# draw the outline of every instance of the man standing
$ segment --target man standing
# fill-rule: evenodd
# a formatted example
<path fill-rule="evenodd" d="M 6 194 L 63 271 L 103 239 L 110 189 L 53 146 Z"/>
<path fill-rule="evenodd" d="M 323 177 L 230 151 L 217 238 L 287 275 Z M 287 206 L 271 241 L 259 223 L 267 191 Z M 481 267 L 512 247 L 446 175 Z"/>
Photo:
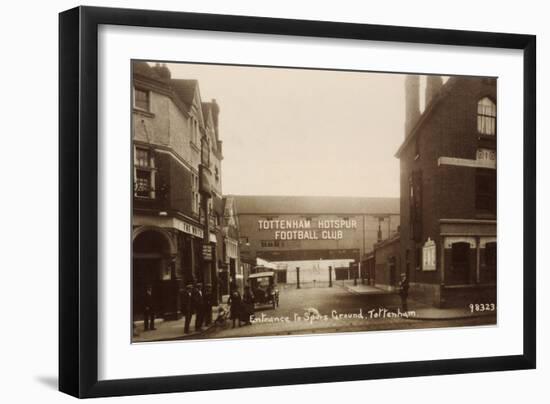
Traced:
<path fill-rule="evenodd" d="M 204 311 L 203 306 L 204 302 L 202 288 L 202 283 L 197 283 L 193 291 L 193 297 L 192 295 L 194 311 L 196 315 L 195 320 L 195 331 L 200 331 L 202 328 L 204 316 Z"/>
<path fill-rule="evenodd" d="M 204 322 L 206 326 L 210 325 L 212 321 L 212 311 L 213 301 L 212 288 L 211 284 L 207 284 L 205 287 L 205 291 L 203 300 L 203 304 Z"/>
<path fill-rule="evenodd" d="M 230 316 L 232 320 L 232 327 L 235 328 L 235 324 L 238 319 L 239 328 L 241 325 L 241 312 L 242 298 L 240 293 L 236 285 L 232 284 L 231 287 L 231 292 L 228 301 L 229 306 L 230 304 Z"/>
<path fill-rule="evenodd" d="M 399 291 L 401 299 L 402 307 L 403 312 L 404 312 L 408 311 L 407 302 L 409 286 L 409 282 L 408 277 L 406 273 L 402 273 L 401 276 L 401 280 L 399 286 L 400 290 Z"/>
<path fill-rule="evenodd" d="M 181 299 L 181 309 L 182 313 L 185 317 L 184 333 L 187 334 L 189 333 L 189 328 L 191 320 L 193 313 L 193 284 L 188 284 L 182 294 Z"/>
<path fill-rule="evenodd" d="M 145 331 L 152 330 L 156 330 L 154 323 L 155 319 L 154 302 L 152 291 L 152 286 L 148 285 L 146 288 L 144 299 L 144 327 Z"/>

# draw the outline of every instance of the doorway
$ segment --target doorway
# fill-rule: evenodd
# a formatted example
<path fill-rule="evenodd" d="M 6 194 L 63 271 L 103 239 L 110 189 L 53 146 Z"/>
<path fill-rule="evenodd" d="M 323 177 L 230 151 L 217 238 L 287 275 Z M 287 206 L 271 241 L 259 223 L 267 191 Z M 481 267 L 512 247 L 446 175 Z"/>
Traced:
<path fill-rule="evenodd" d="M 164 310 L 162 285 L 162 281 L 171 278 L 171 270 L 169 264 L 170 250 L 170 246 L 166 235 L 156 230 L 147 230 L 138 234 L 133 241 L 132 292 L 132 312 L 134 321 L 143 319 L 144 304 L 146 291 L 148 287 L 152 287 L 152 298 L 153 310 L 158 314 L 162 314 Z"/>
<path fill-rule="evenodd" d="M 470 244 L 467 242 L 458 242 L 452 244 L 451 261 L 453 276 L 454 280 L 458 283 L 462 284 L 466 284 L 470 283 L 470 275 L 471 271 L 470 264 Z"/>

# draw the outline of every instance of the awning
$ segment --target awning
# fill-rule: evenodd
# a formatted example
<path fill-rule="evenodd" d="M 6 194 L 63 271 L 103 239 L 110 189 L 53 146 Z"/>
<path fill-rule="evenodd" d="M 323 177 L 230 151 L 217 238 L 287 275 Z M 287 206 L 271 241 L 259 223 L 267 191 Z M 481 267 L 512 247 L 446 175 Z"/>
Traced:
<path fill-rule="evenodd" d="M 270 276 L 274 276 L 274 272 L 270 271 L 268 272 L 263 272 L 252 274 L 249 275 L 248 278 L 251 279 L 265 277 Z"/>

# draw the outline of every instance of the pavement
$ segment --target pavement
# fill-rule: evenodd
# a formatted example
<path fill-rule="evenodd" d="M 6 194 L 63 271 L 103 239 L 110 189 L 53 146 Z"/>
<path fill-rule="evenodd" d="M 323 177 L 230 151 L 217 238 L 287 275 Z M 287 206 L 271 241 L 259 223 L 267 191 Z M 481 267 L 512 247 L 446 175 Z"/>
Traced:
<path fill-rule="evenodd" d="M 184 333 L 185 321 L 184 317 L 178 320 L 165 321 L 162 319 L 155 319 L 155 330 L 144 330 L 144 321 L 135 321 L 134 335 L 132 339 L 132 343 L 187 339 L 194 339 L 206 332 L 213 327 L 213 323 L 208 326 L 203 326 L 201 329 L 195 330 L 195 315 L 193 315 L 190 324 L 190 332 L 186 334 Z M 213 310 L 213 319 L 215 319 L 217 314 L 217 306 Z"/>
<path fill-rule="evenodd" d="M 496 312 L 470 312 L 467 307 L 459 308 L 440 309 L 408 299 L 408 311 L 402 312 L 400 296 L 394 291 L 388 291 L 371 286 L 338 281 L 331 287 L 320 287 L 296 289 L 295 285 L 280 285 L 280 306 L 275 309 L 257 310 L 255 314 L 255 321 L 252 325 L 232 328 L 231 321 L 227 320 L 224 324 L 212 325 L 199 330 L 194 330 L 194 315 L 191 321 L 191 332 L 184 335 L 184 319 L 169 321 L 158 319 L 155 323 L 156 331 L 143 331 L 143 322 L 136 323 L 136 333 L 132 342 L 143 342 L 190 339 L 237 337 L 250 336 L 285 335 L 316 333 L 418 328 L 427 328 L 472 325 L 496 324 Z M 213 319 L 217 317 L 217 306 L 213 310 Z"/>
<path fill-rule="evenodd" d="M 416 315 L 410 319 L 421 320 L 453 320 L 492 316 L 496 315 L 496 311 L 472 312 L 468 307 L 458 308 L 439 308 L 410 299 L 408 299 L 408 310 L 414 310 Z M 359 280 L 356 286 L 353 280 L 347 280 L 341 283 L 341 287 L 345 288 L 351 293 L 366 295 L 398 295 L 397 291 L 390 291 L 369 285 L 361 284 Z"/>
<path fill-rule="evenodd" d="M 376 287 L 370 285 L 362 284 L 361 281 L 358 281 L 356 286 L 353 280 L 347 280 L 345 281 L 339 281 L 336 285 L 344 288 L 352 293 L 359 294 L 370 294 L 368 295 L 377 294 L 395 294 L 395 292 L 389 291 Z"/>

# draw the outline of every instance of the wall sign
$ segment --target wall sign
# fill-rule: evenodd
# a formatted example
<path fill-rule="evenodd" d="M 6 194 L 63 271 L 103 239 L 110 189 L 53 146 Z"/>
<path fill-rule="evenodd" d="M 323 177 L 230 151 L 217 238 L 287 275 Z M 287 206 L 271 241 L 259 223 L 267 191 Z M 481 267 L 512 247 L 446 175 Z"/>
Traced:
<path fill-rule="evenodd" d="M 422 251 L 422 270 L 427 271 L 436 271 L 436 246 L 434 241 L 429 238 L 424 245 Z"/>
<path fill-rule="evenodd" d="M 212 261 L 212 249 L 211 245 L 205 244 L 202 247 L 202 254 L 203 260 L 208 261 Z"/>
<path fill-rule="evenodd" d="M 343 230 L 357 230 L 357 221 L 353 219 L 323 219 L 313 222 L 310 220 L 258 220 L 258 230 L 274 230 L 274 240 L 339 240 L 344 238 L 344 234 Z"/>

